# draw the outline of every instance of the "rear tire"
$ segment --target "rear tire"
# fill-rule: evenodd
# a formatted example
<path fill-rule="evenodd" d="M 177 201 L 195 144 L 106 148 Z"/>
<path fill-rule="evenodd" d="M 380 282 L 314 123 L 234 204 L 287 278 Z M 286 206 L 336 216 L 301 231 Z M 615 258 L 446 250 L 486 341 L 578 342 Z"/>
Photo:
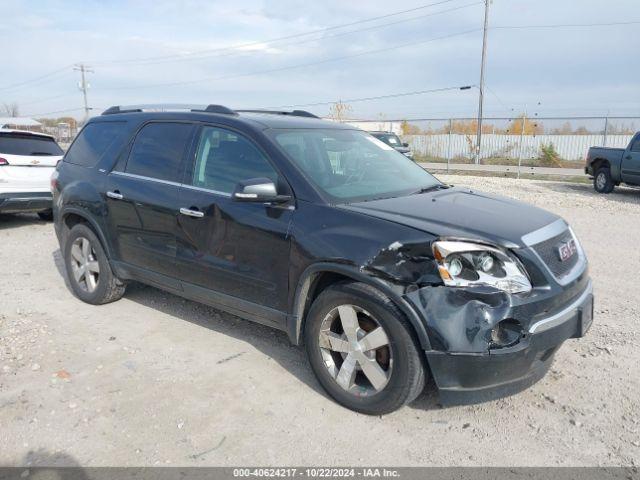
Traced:
<path fill-rule="evenodd" d="M 393 412 L 416 398 L 425 387 L 425 369 L 423 363 L 423 354 L 416 342 L 411 326 L 397 306 L 377 290 L 363 283 L 347 282 L 330 286 L 316 298 L 307 316 L 304 333 L 307 355 L 312 368 L 319 382 L 329 395 L 340 404 L 354 411 L 372 415 L 379 415 Z"/>
<path fill-rule="evenodd" d="M 607 194 L 612 192 L 614 188 L 615 184 L 611 176 L 611 172 L 609 167 L 601 167 L 596 170 L 594 177 L 594 189 L 599 193 Z"/>
<path fill-rule="evenodd" d="M 106 254 L 97 236 L 87 225 L 81 223 L 74 226 L 69 233 L 65 243 L 64 259 L 68 280 L 75 295 L 84 302 L 96 305 L 109 303 L 120 299 L 125 291 L 125 284 L 113 274 Z"/>
<path fill-rule="evenodd" d="M 45 210 L 47 211 L 39 212 L 38 211 L 38 215 L 41 220 L 46 221 L 52 221 L 53 219 L 53 211 L 51 210 Z"/>

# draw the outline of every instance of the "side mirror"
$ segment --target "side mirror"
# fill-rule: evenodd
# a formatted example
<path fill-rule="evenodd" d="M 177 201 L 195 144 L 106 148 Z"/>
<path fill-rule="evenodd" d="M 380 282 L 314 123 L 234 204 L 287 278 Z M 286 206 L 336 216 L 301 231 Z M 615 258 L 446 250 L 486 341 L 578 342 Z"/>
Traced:
<path fill-rule="evenodd" d="M 405 143 L 402 144 L 404 148 L 405 147 L 409 147 L 409 144 L 405 142 Z"/>
<path fill-rule="evenodd" d="M 267 203 L 284 203 L 292 198 L 288 195 L 278 195 L 276 185 L 272 180 L 265 178 L 254 178 L 239 182 L 236 186 L 232 194 L 232 200 L 242 202 Z"/>

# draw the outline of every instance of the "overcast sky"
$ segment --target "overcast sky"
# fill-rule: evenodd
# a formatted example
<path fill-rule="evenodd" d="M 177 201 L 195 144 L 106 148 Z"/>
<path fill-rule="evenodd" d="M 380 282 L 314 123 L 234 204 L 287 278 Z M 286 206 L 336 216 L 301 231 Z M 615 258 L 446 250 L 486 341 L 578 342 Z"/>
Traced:
<path fill-rule="evenodd" d="M 82 107 L 82 96 L 78 89 L 79 74 L 70 65 L 80 61 L 91 65 L 89 103 L 98 110 L 116 104 L 155 103 L 218 103 L 237 108 L 295 105 L 478 84 L 484 7 L 481 0 L 399 0 L 391 1 L 339 0 L 243 0 L 43 1 L 35 2 L 0 0 L 2 63 L 0 79 L 0 103 L 17 102 L 23 115 L 35 115 Z M 524 111 L 541 115 L 640 115 L 640 24 L 573 28 L 491 29 L 488 36 L 486 115 L 507 116 Z M 490 13 L 490 27 L 606 23 L 640 21 L 639 0 L 493 0 Z M 462 91 L 455 90 L 382 100 L 351 103 L 353 118 L 404 118 L 476 115 L 478 89 Z M 342 28 L 323 29 L 411 9 L 416 10 Z M 327 105 L 305 107 L 319 114 L 327 113 Z M 289 36 L 295 37 L 270 43 L 266 41 Z M 81 110 L 68 113 L 81 119 Z M 39 81 L 23 83 L 54 72 Z M 249 44 L 229 51 L 225 47 Z"/>

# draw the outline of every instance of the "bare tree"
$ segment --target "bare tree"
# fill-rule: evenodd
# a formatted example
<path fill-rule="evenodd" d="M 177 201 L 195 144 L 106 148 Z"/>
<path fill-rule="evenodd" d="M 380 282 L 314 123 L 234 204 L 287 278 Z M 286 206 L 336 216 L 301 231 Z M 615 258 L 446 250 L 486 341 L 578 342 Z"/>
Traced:
<path fill-rule="evenodd" d="M 11 102 L 13 103 L 4 103 L 3 106 L 3 112 L 8 116 L 13 118 L 19 116 L 19 107 L 17 103 L 15 102 Z"/>
<path fill-rule="evenodd" d="M 341 101 L 339 101 L 331 106 L 329 110 L 329 117 L 333 120 L 338 122 L 342 122 L 348 119 L 348 115 L 352 110 L 351 106 Z"/>

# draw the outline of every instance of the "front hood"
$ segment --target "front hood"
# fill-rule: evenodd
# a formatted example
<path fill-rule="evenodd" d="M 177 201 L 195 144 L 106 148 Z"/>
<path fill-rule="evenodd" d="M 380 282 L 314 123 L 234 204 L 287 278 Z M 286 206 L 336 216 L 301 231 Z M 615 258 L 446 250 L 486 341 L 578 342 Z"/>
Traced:
<path fill-rule="evenodd" d="M 523 236 L 550 224 L 559 219 L 556 215 L 541 209 L 509 198 L 482 193 L 463 188 L 451 188 L 449 189 L 401 197 L 355 203 L 339 207 L 383 219 L 418 229 L 436 236 L 451 236 L 482 240 L 511 248 L 524 246 Z"/>

